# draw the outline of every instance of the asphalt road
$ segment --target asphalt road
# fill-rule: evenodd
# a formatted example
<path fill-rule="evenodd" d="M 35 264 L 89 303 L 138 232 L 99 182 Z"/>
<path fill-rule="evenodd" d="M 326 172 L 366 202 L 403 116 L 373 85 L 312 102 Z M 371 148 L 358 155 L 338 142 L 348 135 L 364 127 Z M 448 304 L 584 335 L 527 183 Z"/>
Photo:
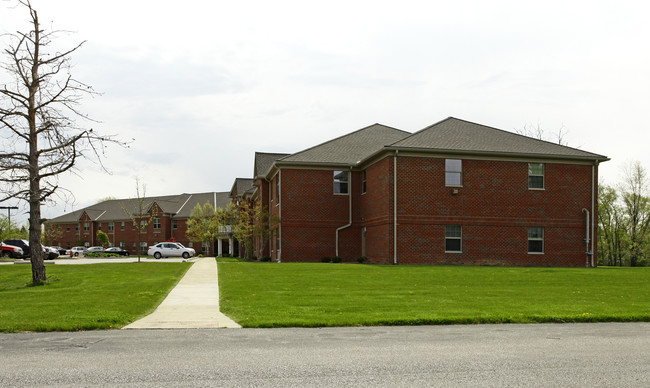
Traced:
<path fill-rule="evenodd" d="M 650 387 L 650 323 L 606 323 L 600 324 L 472 325 L 466 326 L 376 327 L 305 329 L 235 329 L 92 331 L 88 332 L 0 334 L 0 386 L 91 387 L 96 386 L 158 387 L 163 386 L 199 387 L 360 386 L 397 387 L 435 386 L 500 387 L 508 386 L 641 387 Z"/>

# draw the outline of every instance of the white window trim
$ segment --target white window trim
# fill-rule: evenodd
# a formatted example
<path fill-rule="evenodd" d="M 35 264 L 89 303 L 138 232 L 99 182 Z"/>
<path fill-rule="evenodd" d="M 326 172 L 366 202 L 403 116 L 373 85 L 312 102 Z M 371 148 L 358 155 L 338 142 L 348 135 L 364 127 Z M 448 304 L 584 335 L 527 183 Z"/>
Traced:
<path fill-rule="evenodd" d="M 336 195 L 345 195 L 345 196 L 349 195 L 351 188 L 349 183 L 350 181 L 350 171 L 348 170 L 334 170 L 333 173 L 333 181 L 332 179 L 333 187 L 333 194 Z M 336 178 L 337 172 L 342 173 L 346 173 L 347 177 L 347 181 L 345 182 L 347 187 L 347 192 L 343 193 L 339 192 L 338 194 L 336 191 L 336 182 L 337 182 Z"/>
<path fill-rule="evenodd" d="M 533 255 L 542 255 L 544 254 L 545 246 L 545 234 L 544 227 L 530 227 L 528 228 L 527 229 L 527 253 Z M 542 251 L 540 252 L 531 252 L 529 248 L 529 242 L 531 241 L 541 241 L 542 243 Z M 528 235 L 528 230 L 531 228 L 540 228 L 542 232 L 542 234 L 541 238 L 530 238 Z"/>
<path fill-rule="evenodd" d="M 445 248 L 445 253 L 463 253 L 463 234 L 462 225 L 449 225 L 445 225 L 445 234 L 444 238 Z M 448 239 L 460 240 L 460 250 L 458 251 L 448 251 L 446 248 L 447 244 L 446 243 Z M 460 237 L 447 237 L 446 232 L 446 230 L 447 226 L 460 226 Z"/>
<path fill-rule="evenodd" d="M 545 173 L 545 164 L 543 163 L 533 162 L 529 162 L 527 166 L 528 170 L 528 189 L 531 190 L 544 191 L 545 189 L 546 184 Z M 542 188 L 530 187 L 530 177 L 538 177 L 541 176 L 542 178 Z M 531 175 L 530 172 L 530 165 L 532 164 L 540 164 L 542 167 L 542 174 L 540 175 Z"/>
<path fill-rule="evenodd" d="M 445 159 L 445 186 L 448 187 L 463 187 L 463 178 L 462 163 L 462 159 L 455 159 L 447 158 L 449 159 Z M 447 161 L 449 160 L 458 160 L 461 164 L 460 169 L 459 171 L 455 170 L 447 170 Z M 447 175 L 448 173 L 459 174 L 460 178 L 460 183 L 458 184 L 448 184 L 447 181 Z"/>

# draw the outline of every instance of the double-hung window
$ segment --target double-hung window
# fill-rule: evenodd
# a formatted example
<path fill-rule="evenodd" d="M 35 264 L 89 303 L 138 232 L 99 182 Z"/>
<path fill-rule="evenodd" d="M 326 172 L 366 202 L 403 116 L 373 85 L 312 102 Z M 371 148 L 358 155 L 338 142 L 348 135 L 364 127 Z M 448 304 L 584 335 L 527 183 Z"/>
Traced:
<path fill-rule="evenodd" d="M 159 217 L 154 217 L 153 220 L 153 228 L 156 229 L 160 229 L 161 227 L 161 218 Z"/>
<path fill-rule="evenodd" d="M 110 232 L 114 231 L 114 221 L 113 223 L 112 221 L 108 223 L 108 231 Z"/>
<path fill-rule="evenodd" d="M 366 178 L 367 178 L 366 174 L 366 170 L 363 170 L 362 173 L 362 188 L 361 193 L 364 194 L 366 193 Z"/>
<path fill-rule="evenodd" d="M 276 176 L 275 192 L 276 206 L 280 204 L 280 176 L 279 172 Z"/>
<path fill-rule="evenodd" d="M 462 186 L 462 160 L 456 159 L 445 159 L 445 182 L 446 186 Z"/>
<path fill-rule="evenodd" d="M 544 253 L 544 227 L 528 227 L 528 253 Z"/>
<path fill-rule="evenodd" d="M 528 181 L 529 189 L 544 189 L 544 163 L 528 163 Z"/>
<path fill-rule="evenodd" d="M 348 189 L 348 184 L 349 180 L 348 171 L 334 171 L 333 175 L 334 183 L 334 194 L 348 194 L 349 190 Z"/>
<path fill-rule="evenodd" d="M 462 225 L 445 225 L 445 252 L 456 253 L 462 252 Z"/>

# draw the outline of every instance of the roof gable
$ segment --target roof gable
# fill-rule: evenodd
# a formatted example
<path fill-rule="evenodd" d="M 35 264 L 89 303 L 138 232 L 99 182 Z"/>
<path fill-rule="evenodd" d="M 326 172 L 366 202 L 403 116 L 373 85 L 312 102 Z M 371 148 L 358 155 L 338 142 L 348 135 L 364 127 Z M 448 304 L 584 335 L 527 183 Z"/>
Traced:
<path fill-rule="evenodd" d="M 605 156 L 592 153 L 546 141 L 540 140 L 495 128 L 451 117 L 449 117 L 392 144 L 390 148 L 399 148 L 423 150 L 454 151 L 481 153 L 528 155 L 535 155 L 548 157 L 577 158 L 607 160 Z"/>
<path fill-rule="evenodd" d="M 286 153 L 271 153 L 255 152 L 254 172 L 253 177 L 257 178 L 261 176 L 265 176 L 269 171 L 275 161 L 282 158 L 291 155 Z"/>
<path fill-rule="evenodd" d="M 374 124 L 369 126 L 348 134 L 307 149 L 290 155 L 279 160 L 280 163 L 333 164 L 340 164 L 353 165 L 375 153 L 384 147 L 397 141 L 402 139 L 411 133 L 379 124 Z"/>

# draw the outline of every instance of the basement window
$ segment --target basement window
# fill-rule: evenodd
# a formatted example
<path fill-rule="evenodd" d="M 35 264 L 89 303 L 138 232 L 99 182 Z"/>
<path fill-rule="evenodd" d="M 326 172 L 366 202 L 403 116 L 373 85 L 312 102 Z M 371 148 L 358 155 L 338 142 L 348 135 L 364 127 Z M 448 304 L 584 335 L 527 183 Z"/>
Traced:
<path fill-rule="evenodd" d="M 349 183 L 348 175 L 348 171 L 334 171 L 334 194 L 343 194 L 348 195 L 348 181 Z"/>
<path fill-rule="evenodd" d="M 450 253 L 462 253 L 462 225 L 445 225 L 445 252 Z"/>
<path fill-rule="evenodd" d="M 528 253 L 533 254 L 540 254 L 544 252 L 544 231 L 543 227 L 528 227 Z"/>

